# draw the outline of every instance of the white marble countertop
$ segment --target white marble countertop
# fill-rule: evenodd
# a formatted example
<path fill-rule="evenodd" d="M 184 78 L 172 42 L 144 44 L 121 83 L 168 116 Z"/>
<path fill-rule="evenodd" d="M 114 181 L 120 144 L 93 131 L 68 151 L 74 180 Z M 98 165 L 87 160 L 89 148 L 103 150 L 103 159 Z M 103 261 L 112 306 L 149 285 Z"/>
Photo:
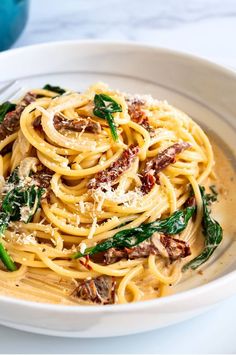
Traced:
<path fill-rule="evenodd" d="M 139 41 L 154 44 L 158 46 L 167 47 L 199 55 L 229 66 L 236 67 L 236 47 L 234 37 L 236 30 L 236 0 L 230 0 L 128 0 L 40 0 L 32 0 L 29 21 L 23 34 L 13 46 L 16 47 L 50 41 L 72 39 L 90 39 L 125 40 Z M 99 353 L 161 353 L 165 354 L 176 353 L 236 353 L 235 323 L 236 305 L 236 296 L 219 305 L 213 310 L 199 317 L 177 325 L 143 334 L 124 337 L 104 339 L 75 339 L 53 338 L 25 333 L 5 328 L 0 326 L 0 335 L 1 353 Z"/>
<path fill-rule="evenodd" d="M 103 0 L 31 0 L 31 8 L 29 22 L 23 34 L 14 46 L 18 47 L 35 43 L 71 39 L 96 39 L 141 41 L 163 47 L 167 47 L 203 56 L 216 61 L 232 66 L 236 65 L 236 46 L 234 40 L 234 35 L 236 31 L 236 0 L 230 0 Z"/>

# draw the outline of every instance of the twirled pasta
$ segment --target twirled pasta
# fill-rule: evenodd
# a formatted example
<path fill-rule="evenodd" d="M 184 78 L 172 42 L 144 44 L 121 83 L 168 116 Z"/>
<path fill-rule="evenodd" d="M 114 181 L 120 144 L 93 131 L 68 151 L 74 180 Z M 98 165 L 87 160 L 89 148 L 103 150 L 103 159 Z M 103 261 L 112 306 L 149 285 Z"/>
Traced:
<path fill-rule="evenodd" d="M 191 185 L 196 199 L 197 211 L 195 218 L 190 220 L 187 227 L 177 238 L 189 244 L 193 255 L 196 240 L 201 238 L 199 231 L 202 215 L 202 202 L 198 184 L 207 184 L 214 165 L 214 159 L 211 145 L 205 133 L 192 119 L 166 102 L 155 100 L 148 96 L 134 96 L 111 90 L 106 85 L 98 83 L 82 94 L 69 91 L 61 95 L 49 90 L 37 89 L 30 92 L 36 99 L 25 107 L 20 117 L 20 129 L 7 137 L 0 142 L 0 149 L 3 153 L 8 146 L 8 151 L 0 156 L 0 175 L 5 178 L 26 158 L 36 158 L 38 163 L 52 171 L 50 186 L 46 197 L 41 200 L 41 205 L 30 224 L 20 221 L 12 222 L 1 241 L 18 266 L 18 270 L 10 273 L 2 267 L 0 273 L 0 293 L 45 302 L 72 304 L 87 302 L 75 296 L 74 291 L 82 280 L 87 280 L 104 275 L 112 276 L 116 280 L 115 295 L 115 303 L 123 303 L 149 299 L 165 295 L 167 286 L 178 282 L 181 277 L 181 267 L 186 261 L 180 259 L 170 262 L 160 254 L 129 260 L 124 259 L 108 265 L 92 259 L 72 259 L 71 255 L 75 252 L 94 245 L 113 236 L 118 232 L 166 217 L 183 208 L 190 195 Z M 143 194 L 141 172 L 146 162 L 178 142 L 187 142 L 189 147 L 178 154 L 173 162 L 157 174 L 159 179 L 149 191 Z M 99 173 L 112 166 L 130 146 L 138 146 L 138 152 L 127 170 L 125 169 L 111 186 L 91 189 L 87 186 Z M 119 140 L 114 142 L 107 121 L 94 115 L 93 102 L 95 94 L 106 94 L 121 106 L 121 111 L 113 113 Z M 56 129 L 54 122 L 55 115 L 60 115 L 66 120 L 88 119 L 98 123 L 102 129 L 98 132 L 86 132 L 86 125 L 80 132 L 64 129 Z M 35 125 L 36 119 L 40 119 L 40 125 Z M 136 108 L 140 117 L 134 115 Z"/>

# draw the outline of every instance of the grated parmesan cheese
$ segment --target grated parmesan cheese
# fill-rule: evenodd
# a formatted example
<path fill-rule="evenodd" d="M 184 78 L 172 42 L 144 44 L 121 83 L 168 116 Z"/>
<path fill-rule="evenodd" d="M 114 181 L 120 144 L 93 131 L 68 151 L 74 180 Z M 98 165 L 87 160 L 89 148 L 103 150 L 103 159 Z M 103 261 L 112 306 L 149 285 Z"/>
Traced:
<path fill-rule="evenodd" d="M 166 101 L 162 101 L 155 99 L 150 95 L 143 95 L 137 94 L 133 95 L 124 93 L 125 97 L 132 103 L 134 101 L 142 101 L 147 106 L 159 106 L 161 102 L 166 104 L 167 103 Z"/>
<path fill-rule="evenodd" d="M 79 205 L 81 213 L 83 213 L 84 215 L 85 211 L 85 206 L 84 201 L 79 201 Z"/>
<path fill-rule="evenodd" d="M 16 241 L 17 244 L 26 245 L 36 245 L 37 243 L 37 241 L 35 237 L 36 236 L 36 232 L 34 232 L 30 234 L 27 235 L 27 234 L 23 232 L 21 233 L 11 234 L 11 237 L 16 238 L 17 238 Z"/>
<path fill-rule="evenodd" d="M 20 216 L 20 221 L 22 221 L 26 223 L 28 219 L 30 214 L 30 210 L 29 206 L 24 206 L 20 208 L 20 212 L 21 218 Z"/>
<path fill-rule="evenodd" d="M 102 208 L 105 198 L 106 197 L 102 197 L 100 200 L 99 202 L 98 200 L 97 211 L 100 212 L 102 211 Z"/>
<path fill-rule="evenodd" d="M 126 207 L 141 207 L 143 202 L 143 194 L 139 187 L 138 189 L 137 186 L 134 190 L 126 192 L 125 193 L 123 189 L 117 189 L 113 190 L 111 185 L 106 183 L 107 184 L 101 184 L 101 186 L 94 191 L 93 192 L 93 197 L 96 202 L 98 202 L 97 211 L 100 211 L 103 204 L 105 200 L 115 202 L 118 204 L 122 204 Z"/>
<path fill-rule="evenodd" d="M 92 239 L 96 230 L 97 224 L 97 217 L 95 217 L 94 216 L 93 221 L 89 234 L 87 238 L 90 239 Z"/>
<path fill-rule="evenodd" d="M 79 246 L 80 250 L 80 251 L 83 255 L 87 247 L 85 243 L 83 242 L 81 242 Z"/>
<path fill-rule="evenodd" d="M 66 167 L 64 168 L 68 167 L 68 162 L 63 162 L 59 165 L 62 167 Z"/>

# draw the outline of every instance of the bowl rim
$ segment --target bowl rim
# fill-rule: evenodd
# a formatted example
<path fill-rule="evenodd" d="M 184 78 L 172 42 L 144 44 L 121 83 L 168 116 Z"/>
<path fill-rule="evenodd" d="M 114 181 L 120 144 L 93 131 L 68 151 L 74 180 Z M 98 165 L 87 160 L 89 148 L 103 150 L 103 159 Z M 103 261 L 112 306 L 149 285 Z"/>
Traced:
<path fill-rule="evenodd" d="M 2 51 L 0 51 L 0 59 L 5 56 L 17 54 L 28 50 L 30 51 L 38 48 L 44 50 L 51 47 L 75 46 L 86 45 L 94 46 L 98 45 L 111 46 L 124 46 L 136 48 L 156 51 L 157 52 L 169 54 L 178 57 L 186 58 L 193 61 L 198 62 L 204 65 L 225 73 L 236 78 L 236 68 L 229 66 L 225 64 L 215 62 L 212 60 L 202 55 L 196 55 L 189 52 L 156 45 L 143 42 L 142 41 L 134 42 L 130 40 L 119 40 L 91 39 L 81 39 L 77 40 L 64 40 L 45 42 L 27 45 Z"/>
<path fill-rule="evenodd" d="M 117 304 L 104 306 L 100 305 L 91 306 L 55 304 L 32 301 L 23 299 L 0 295 L 0 303 L 7 303 L 11 305 L 20 306 L 31 309 L 50 311 L 55 311 L 59 313 L 80 313 L 84 314 L 111 313 L 116 313 L 122 311 L 132 311 L 149 309 L 155 306 L 169 305 L 195 298 L 208 293 L 208 291 L 216 289 L 225 285 L 226 286 L 236 280 L 236 269 L 224 275 L 218 277 L 214 280 L 210 281 L 203 285 L 198 286 L 185 291 L 159 298 L 127 304 Z M 82 45 L 99 46 L 103 45 L 107 47 L 118 46 L 124 46 L 131 47 L 142 50 L 152 50 L 156 52 L 178 57 L 184 59 L 184 58 L 214 69 L 227 75 L 236 80 L 236 71 L 234 68 L 224 65 L 216 63 L 202 56 L 198 56 L 187 52 L 157 46 L 153 44 L 147 44 L 142 42 L 122 41 L 94 40 L 87 39 L 83 40 L 70 40 L 56 41 L 30 45 L 16 48 L 9 49 L 0 53 L 0 59 L 9 56 L 27 51 L 31 51 L 37 48 L 44 50 L 52 47 L 80 46 Z"/>

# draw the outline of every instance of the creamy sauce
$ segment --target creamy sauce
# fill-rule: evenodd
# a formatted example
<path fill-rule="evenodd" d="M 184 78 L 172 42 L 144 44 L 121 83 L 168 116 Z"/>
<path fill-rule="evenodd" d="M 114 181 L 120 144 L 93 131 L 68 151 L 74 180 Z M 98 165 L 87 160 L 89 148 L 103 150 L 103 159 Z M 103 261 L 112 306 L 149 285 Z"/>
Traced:
<path fill-rule="evenodd" d="M 223 240 L 216 250 L 211 258 L 201 267 L 201 271 L 196 270 L 187 272 L 183 275 L 182 280 L 178 285 L 171 287 L 170 294 L 180 292 L 206 283 L 235 269 L 236 251 L 236 217 L 235 213 L 236 209 L 236 161 L 231 152 L 220 142 L 218 138 L 210 137 L 210 140 L 213 147 L 215 161 L 215 165 L 212 176 L 204 185 L 215 185 L 218 193 L 218 201 L 213 203 L 211 210 L 212 210 L 212 217 L 220 223 L 223 229 Z M 204 238 L 199 235 L 192 251 L 193 253 L 190 257 L 190 259 L 199 254 L 203 248 Z M 199 232 L 201 235 L 201 230 Z"/>

